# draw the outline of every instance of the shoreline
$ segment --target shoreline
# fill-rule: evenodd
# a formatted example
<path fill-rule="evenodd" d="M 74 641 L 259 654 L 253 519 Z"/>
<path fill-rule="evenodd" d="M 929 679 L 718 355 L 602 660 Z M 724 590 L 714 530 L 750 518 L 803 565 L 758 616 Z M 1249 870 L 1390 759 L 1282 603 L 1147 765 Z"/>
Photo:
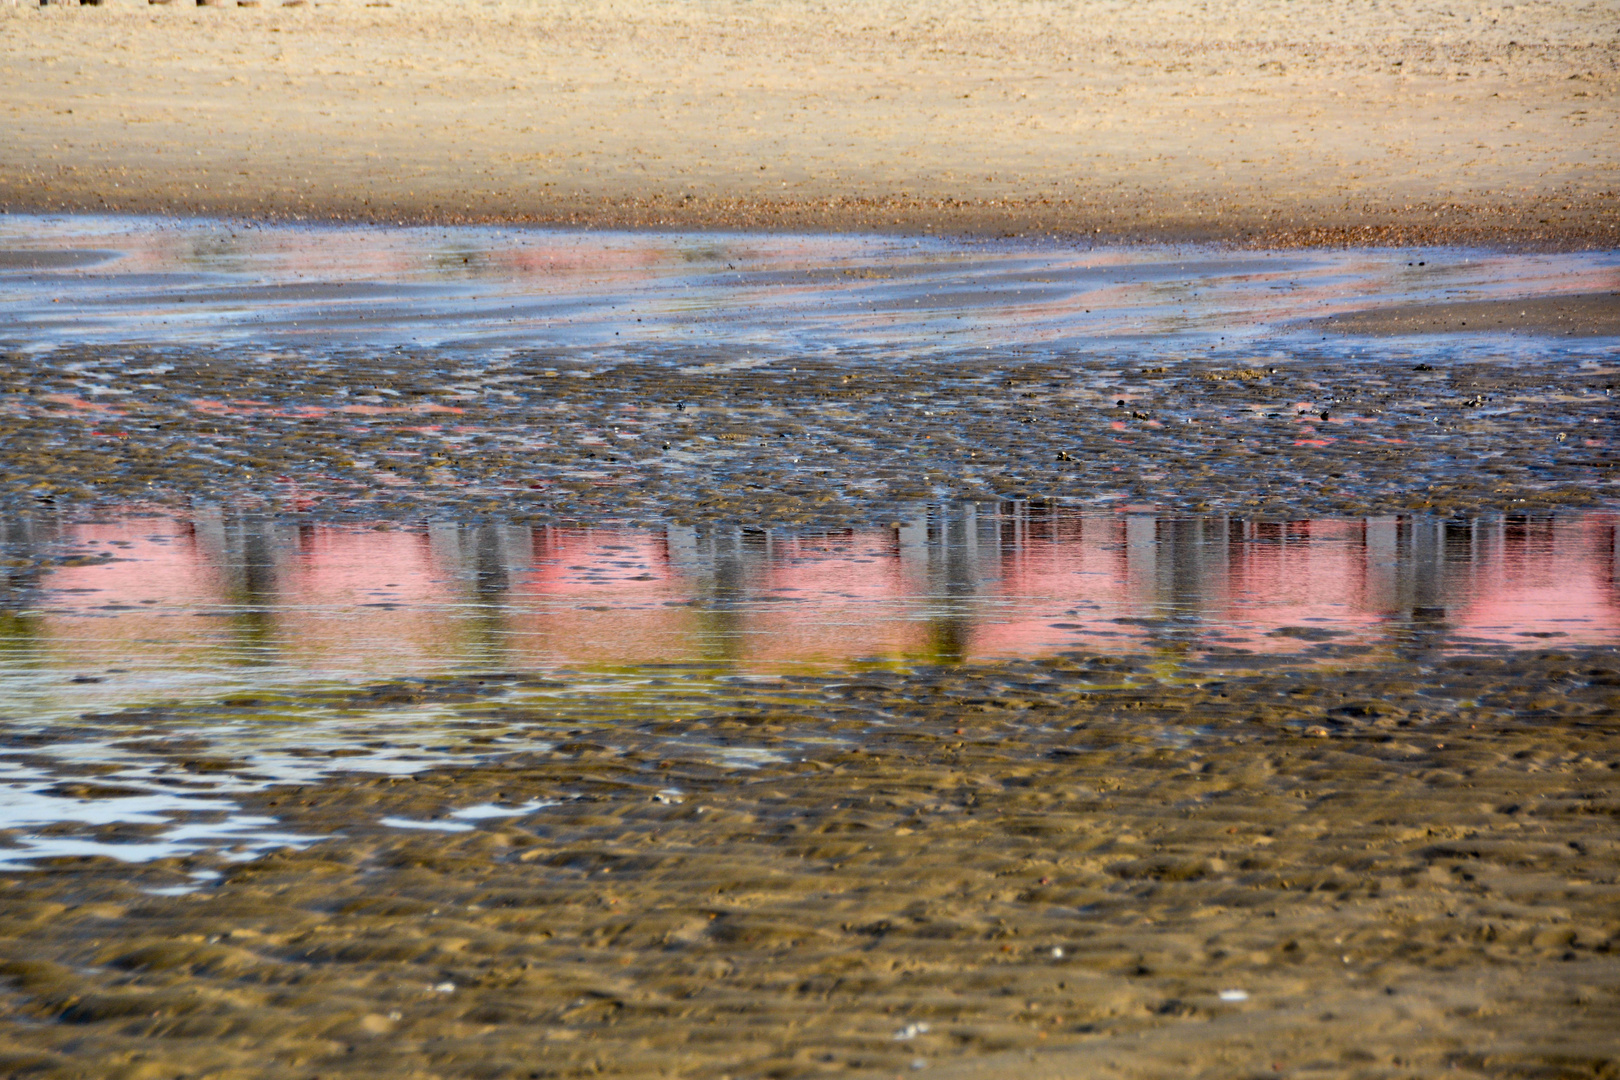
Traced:
<path fill-rule="evenodd" d="M 741 197 L 692 201 L 662 196 L 585 198 L 497 211 L 499 195 L 480 196 L 481 206 L 450 212 L 404 202 L 383 207 L 338 199 L 321 204 L 198 199 L 178 204 L 157 193 L 112 204 L 87 193 L 47 201 L 8 197 L 0 177 L 0 216 L 101 215 L 192 218 L 282 224 L 418 227 L 502 227 L 640 232 L 771 233 L 782 235 L 885 235 L 966 240 L 1010 239 L 1114 246 L 1191 244 L 1236 250 L 1447 248 L 1500 252 L 1555 253 L 1620 249 L 1620 202 L 1584 208 L 1553 224 L 1536 215 L 1555 212 L 1545 207 L 1422 207 L 1384 217 L 1312 216 L 1299 209 L 1224 214 L 1218 225 L 1145 209 L 1127 212 L 1138 220 L 1120 225 L 1121 214 L 1100 214 L 1072 201 L 895 197 L 861 198 L 830 194 L 817 199 L 769 200 Z"/>

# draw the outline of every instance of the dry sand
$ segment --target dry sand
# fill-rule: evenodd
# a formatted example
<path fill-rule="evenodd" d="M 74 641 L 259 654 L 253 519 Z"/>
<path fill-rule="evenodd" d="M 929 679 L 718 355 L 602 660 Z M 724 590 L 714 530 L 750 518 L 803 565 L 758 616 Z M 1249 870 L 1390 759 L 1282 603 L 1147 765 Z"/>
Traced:
<path fill-rule="evenodd" d="M 0 7 L 0 205 L 12 210 L 107 209 L 335 218 L 1095 234 L 1111 237 L 1224 238 L 1263 244 L 1450 241 L 1609 247 L 1620 241 L 1615 98 L 1620 85 L 1620 3 L 1328 2 L 979 3 L 691 2 L 470 4 L 439 0 L 167 7 L 122 0 L 99 7 Z"/>

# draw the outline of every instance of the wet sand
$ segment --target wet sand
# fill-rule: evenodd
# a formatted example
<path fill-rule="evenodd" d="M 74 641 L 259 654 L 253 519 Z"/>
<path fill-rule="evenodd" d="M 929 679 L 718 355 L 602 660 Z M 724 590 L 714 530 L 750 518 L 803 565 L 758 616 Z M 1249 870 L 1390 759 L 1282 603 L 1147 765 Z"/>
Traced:
<path fill-rule="evenodd" d="M 1387 337 L 1420 334 L 1505 333 L 1579 337 L 1620 337 L 1620 291 L 1566 296 L 1424 304 L 1392 305 L 1384 308 L 1335 316 L 1317 321 L 1323 329 L 1352 334 Z"/>
<path fill-rule="evenodd" d="M 0 501 L 17 511 L 139 502 L 181 508 L 211 504 L 330 520 L 501 520 L 528 524 L 656 522 L 839 527 L 904 520 L 927 501 L 1038 499 L 1061 505 L 1127 506 L 1276 518 L 1422 512 L 1446 515 L 1613 503 L 1617 487 L 1612 421 L 1616 369 L 1599 354 L 1577 365 L 1523 362 L 1509 355 L 1443 363 L 1357 359 L 1305 345 L 1279 362 L 1189 356 L 1145 367 L 1104 356 L 985 351 L 910 361 L 883 350 L 754 367 L 745 348 L 695 356 L 685 347 L 584 364 L 570 351 L 514 352 L 503 358 L 498 379 L 467 388 L 458 360 L 437 352 L 319 354 L 79 349 L 6 356 L 0 424 Z"/>
<path fill-rule="evenodd" d="M 1331 348 L 1374 364 L 1394 354 L 1443 363 L 1486 347 L 1504 359 L 1584 363 L 1602 349 L 1531 339 L 1615 336 L 1604 314 L 1620 286 L 1620 256 L 1613 252 L 1512 253 L 1479 248 L 1241 251 L 1220 245 L 1145 245 L 834 234 L 634 231 L 548 228 L 273 224 L 220 218 L 156 219 L 128 215 L 0 216 L 0 347 L 35 353 L 58 346 L 244 348 L 306 352 L 434 350 L 486 365 L 478 350 L 556 351 L 560 368 L 656 358 L 685 367 L 791 366 L 805 355 L 871 359 L 888 351 L 947 366 L 953 356 L 977 365 L 977 352 L 1124 355 L 1146 369 L 1195 353 L 1247 363 L 1321 349 L 1322 331 L 1336 327 L 1353 336 L 1372 311 L 1396 316 L 1379 337 L 1398 337 L 1405 326 L 1429 340 L 1364 349 L 1344 340 Z M 1405 308 L 1531 300 L 1506 320 L 1401 321 Z"/>
<path fill-rule="evenodd" d="M 1034 663 L 864 671 L 740 687 L 684 714 L 553 718 L 556 741 L 468 767 L 268 789 L 248 804 L 327 841 L 240 864 L 203 856 L 133 866 L 79 857 L 0 880 L 0 970 L 6 975 L 3 1068 L 45 1077 L 570 1076 L 1348 1076 L 1609 1077 L 1620 1052 L 1613 788 L 1620 757 L 1614 651 L 1436 653 L 1420 629 L 1391 655 L 1281 668 L 1207 660 L 1162 679 L 1162 658 L 1080 655 Z M 386 740 L 390 713 L 442 699 L 489 700 L 484 734 L 549 717 L 501 706 L 499 678 L 378 684 L 349 699 Z M 223 765 L 182 738 L 165 750 L 165 710 L 142 712 L 147 744 L 193 776 Z M 748 769 L 722 763 L 739 747 L 775 753 Z M 469 820 L 453 810 L 520 806 L 510 816 Z"/>
<path fill-rule="evenodd" d="M 79 1079 L 172 1077 L 961 1077 L 1611 1077 L 1620 1054 L 1620 965 L 1616 965 L 1616 650 L 1570 647 L 1517 652 L 1458 641 L 1430 608 L 1371 650 L 1301 626 L 1297 659 L 1215 648 L 1191 656 L 1170 626 L 1151 626 L 1152 650 L 978 665 L 895 664 L 702 689 L 681 666 L 632 703 L 585 691 L 564 707 L 512 702 L 510 673 L 388 680 L 321 695 L 246 695 L 86 712 L 48 728 L 1 724 L 9 759 L 64 769 L 51 794 L 87 809 L 130 795 L 109 764 L 73 751 L 116 730 L 180 793 L 253 771 L 230 740 L 197 737 L 198 718 L 294 725 L 320 707 L 347 716 L 349 745 L 305 747 L 335 775 L 233 794 L 237 808 L 299 839 L 245 863 L 208 852 L 127 863 L 73 847 L 0 878 L 0 1074 Z M 1240 507 L 1285 520 L 1305 506 L 1548 509 L 1609 497 L 1612 370 L 1603 357 L 1379 362 L 1356 368 L 1330 343 L 1276 364 L 1190 356 L 1146 365 L 1008 350 L 943 369 L 883 352 L 766 368 L 727 367 L 740 353 L 583 365 L 580 354 L 502 356 L 515 381 L 468 388 L 444 351 L 368 353 L 78 347 L 9 355 L 3 450 L 11 508 L 84 514 L 137 500 L 180 506 L 222 503 L 292 521 L 483 519 L 849 524 L 912 511 L 933 492 L 1010 487 Z M 453 701 L 461 723 L 427 748 L 442 759 L 409 778 L 341 771 L 346 755 L 398 751 L 403 722 Z M 153 843 L 168 826 L 121 820 L 87 830 L 96 845 Z M 7 848 L 86 835 L 74 820 L 8 831 Z M 333 395 L 355 384 L 392 392 L 356 404 Z"/>
<path fill-rule="evenodd" d="M 0 104 L 9 152 L 0 156 L 0 206 L 15 211 L 105 210 L 304 219 L 527 222 L 648 227 L 888 231 L 1226 241 L 1263 246 L 1444 243 L 1614 248 L 1620 240 L 1616 190 L 1616 42 L 1609 8 L 1405 1 L 1372 9 L 1317 2 L 1044 7 L 988 2 L 916 6 L 833 3 L 456 4 L 442 0 L 373 4 L 20 6 L 0 9 Z"/>

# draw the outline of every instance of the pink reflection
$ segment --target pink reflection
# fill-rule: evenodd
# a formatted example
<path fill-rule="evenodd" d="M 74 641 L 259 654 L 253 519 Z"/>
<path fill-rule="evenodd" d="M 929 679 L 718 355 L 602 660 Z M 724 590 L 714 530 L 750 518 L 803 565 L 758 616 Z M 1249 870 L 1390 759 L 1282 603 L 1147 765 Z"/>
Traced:
<path fill-rule="evenodd" d="M 193 529 L 186 523 L 154 518 L 77 526 L 70 534 L 74 547 L 109 555 L 121 561 L 106 564 L 61 567 L 46 574 L 44 585 L 53 592 L 38 623 L 37 637 L 53 658 L 68 666 L 80 667 L 142 661 L 185 664 L 206 662 L 208 636 L 215 628 L 213 620 L 175 611 L 171 599 L 220 595 L 225 586 L 218 572 L 195 547 Z"/>
<path fill-rule="evenodd" d="M 547 528 L 532 530 L 529 553 L 533 568 L 520 574 L 504 598 L 507 655 L 516 667 L 536 667 L 559 663 L 624 666 L 688 660 L 696 624 L 694 611 L 683 603 L 691 597 L 669 566 L 667 545 L 662 535 L 608 530 L 574 530 Z"/>
<path fill-rule="evenodd" d="M 1567 637 L 1579 643 L 1612 641 L 1620 579 L 1620 537 L 1616 537 L 1620 519 L 1609 515 L 1593 515 L 1575 519 L 1511 522 L 1497 534 L 1480 538 L 1492 555 L 1487 568 L 1469 569 L 1475 577 L 1489 573 L 1489 579 L 1473 590 L 1469 603 L 1454 617 L 1472 634 L 1489 640 L 1506 641 L 1541 635 Z M 1590 636 L 1589 628 L 1606 626 L 1612 631 L 1608 638 Z"/>
<path fill-rule="evenodd" d="M 369 670 L 437 668 L 448 658 L 467 654 L 470 644 L 455 622 L 441 618 L 435 610 L 456 602 L 457 592 L 436 561 L 428 536 L 405 532 L 365 532 L 305 526 L 296 530 L 296 545 L 279 564 L 274 583 L 274 634 L 289 661 L 313 668 L 361 666 Z"/>
<path fill-rule="evenodd" d="M 1132 537 L 1138 538 L 1145 516 L 1100 515 L 1096 516 L 1066 515 L 1028 520 L 1012 519 L 1001 526 L 996 593 L 1010 612 L 1006 619 L 973 628 L 969 656 L 1025 656 L 1047 654 L 1063 649 L 1114 652 L 1136 651 L 1145 644 L 1147 633 L 1137 624 L 1114 621 L 1154 616 L 1152 572 L 1138 560 L 1132 567 Z"/>
<path fill-rule="evenodd" d="M 916 597 L 927 584 L 922 569 L 905 559 L 892 531 L 779 539 L 752 585 L 754 594 L 769 600 L 750 614 L 748 625 L 754 636 L 748 656 L 768 666 L 802 663 L 834 664 L 865 656 L 926 656 L 931 651 L 928 621 L 918 618 Z"/>
<path fill-rule="evenodd" d="M 960 509 L 890 529 L 794 536 L 763 533 L 436 526 L 413 532 L 155 516 L 73 526 L 51 546 L 115 556 L 112 562 L 43 571 L 29 648 L 49 665 L 132 665 L 180 670 L 251 661 L 284 664 L 312 673 L 427 673 L 461 667 L 625 666 L 696 660 L 764 670 L 841 665 L 865 657 L 925 660 L 1029 657 L 1061 651 L 1140 652 L 1173 632 L 1178 641 L 1288 654 L 1319 638 L 1372 645 L 1416 632 L 1455 642 L 1531 645 L 1548 636 L 1582 646 L 1620 644 L 1616 515 L 1444 522 L 1412 518 L 1256 523 L 1222 519 L 1163 519 L 1148 513 L 1080 514 L 1009 505 L 996 514 Z"/>
<path fill-rule="evenodd" d="M 1348 641 L 1370 641 L 1385 622 L 1385 601 L 1372 586 L 1368 560 L 1377 558 L 1367 547 L 1366 521 L 1324 521 L 1238 525 L 1226 567 L 1228 584 L 1219 617 L 1226 625 L 1227 642 L 1262 651 L 1292 651 L 1298 647 L 1293 640 L 1271 636 L 1281 628 L 1329 629 Z"/>

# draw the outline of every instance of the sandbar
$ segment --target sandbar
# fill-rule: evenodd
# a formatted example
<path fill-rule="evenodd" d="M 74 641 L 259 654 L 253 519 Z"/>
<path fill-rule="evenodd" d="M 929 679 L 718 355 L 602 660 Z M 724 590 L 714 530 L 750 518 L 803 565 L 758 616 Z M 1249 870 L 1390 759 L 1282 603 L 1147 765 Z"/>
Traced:
<path fill-rule="evenodd" d="M 1399 305 L 1344 314 L 1321 320 L 1318 325 L 1339 332 L 1373 336 L 1400 336 L 1416 334 L 1496 333 L 1532 334 L 1575 337 L 1620 336 L 1620 291 L 1559 296 Z"/>

